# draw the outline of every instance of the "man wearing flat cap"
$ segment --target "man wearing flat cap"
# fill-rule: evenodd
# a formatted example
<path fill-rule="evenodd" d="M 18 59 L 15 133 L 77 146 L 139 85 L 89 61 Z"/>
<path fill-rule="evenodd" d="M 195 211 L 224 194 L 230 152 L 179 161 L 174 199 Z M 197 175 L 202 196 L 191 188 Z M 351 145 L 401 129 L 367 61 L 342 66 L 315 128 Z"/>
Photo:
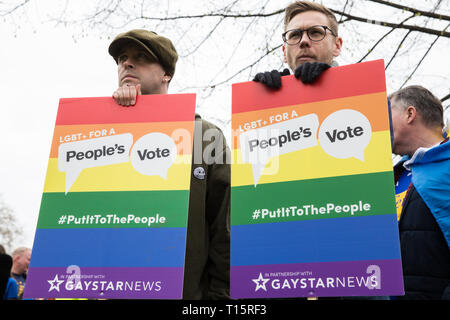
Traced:
<path fill-rule="evenodd" d="M 196 114 L 195 123 L 192 168 L 189 205 L 184 278 L 183 287 L 183 299 L 229 299 L 230 218 L 230 176 L 229 151 L 222 132 L 214 125 L 202 119 Z M 112 42 L 109 47 L 109 53 L 117 63 L 119 88 L 113 93 L 113 97 L 118 104 L 124 106 L 133 106 L 140 94 L 167 94 L 169 84 L 175 72 L 175 68 L 178 56 L 175 48 L 170 40 L 154 32 L 138 29 L 119 34 Z M 215 139 L 211 142 L 203 137 L 206 131 L 213 135 Z M 209 155 L 203 153 L 206 147 L 210 150 L 222 150 Z"/>

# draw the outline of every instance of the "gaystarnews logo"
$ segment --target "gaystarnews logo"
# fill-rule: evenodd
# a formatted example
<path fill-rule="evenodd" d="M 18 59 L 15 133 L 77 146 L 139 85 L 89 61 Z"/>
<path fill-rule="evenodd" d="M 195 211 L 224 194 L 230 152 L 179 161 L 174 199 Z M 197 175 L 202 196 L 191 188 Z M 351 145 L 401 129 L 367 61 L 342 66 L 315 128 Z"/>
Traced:
<path fill-rule="evenodd" d="M 256 285 L 255 292 L 262 290 L 266 292 L 269 290 L 291 290 L 314 289 L 357 288 L 366 288 L 370 290 L 377 289 L 381 289 L 381 268 L 377 265 L 369 265 L 365 271 L 352 275 L 348 275 L 324 276 L 320 277 L 314 276 L 311 271 L 299 272 L 281 272 L 265 273 L 265 279 L 262 273 L 255 279 L 251 279 Z"/>
<path fill-rule="evenodd" d="M 53 279 L 47 281 L 49 285 L 48 292 L 61 293 L 61 291 L 68 292 L 88 292 L 86 291 L 95 292 L 102 294 L 105 292 L 136 292 L 145 291 L 149 292 L 153 291 L 158 292 L 162 290 L 163 284 L 161 280 L 109 280 L 105 278 L 105 275 L 82 274 L 79 266 L 73 265 L 66 268 L 66 274 L 58 274 L 52 275 Z"/>

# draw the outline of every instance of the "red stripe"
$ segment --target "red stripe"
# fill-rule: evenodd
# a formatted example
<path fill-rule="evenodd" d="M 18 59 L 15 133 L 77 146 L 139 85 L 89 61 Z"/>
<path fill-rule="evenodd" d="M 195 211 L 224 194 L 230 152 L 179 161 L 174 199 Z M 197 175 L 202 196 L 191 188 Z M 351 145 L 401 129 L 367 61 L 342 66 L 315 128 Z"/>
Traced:
<path fill-rule="evenodd" d="M 56 122 L 56 125 L 100 124 L 119 123 L 148 122 L 194 121 L 195 115 L 195 94 L 171 94 L 169 95 L 144 95 L 138 96 L 136 106 L 128 107 L 124 107 L 119 105 L 110 97 L 80 98 L 66 98 L 60 99 Z"/>
<path fill-rule="evenodd" d="M 289 105 L 294 105 L 299 104 L 366 94 L 386 91 L 386 85 L 383 59 L 373 61 L 338 67 L 330 68 L 312 85 L 306 85 L 293 76 L 288 76 L 282 77 L 282 87 L 278 90 L 270 89 L 260 83 L 252 82 L 237 83 L 232 85 L 232 113 L 239 113 Z"/>

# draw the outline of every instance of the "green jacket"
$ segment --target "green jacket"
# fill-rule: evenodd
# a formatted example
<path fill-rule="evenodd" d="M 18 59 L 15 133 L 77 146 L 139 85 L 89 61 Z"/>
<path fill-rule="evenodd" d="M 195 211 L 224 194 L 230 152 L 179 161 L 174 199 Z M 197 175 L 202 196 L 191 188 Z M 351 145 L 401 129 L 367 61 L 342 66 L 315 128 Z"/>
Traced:
<path fill-rule="evenodd" d="M 195 121 L 191 180 L 189 204 L 186 251 L 183 293 L 183 299 L 229 299 L 230 242 L 230 152 L 222 132 L 214 125 L 202 119 L 196 114 Z"/>

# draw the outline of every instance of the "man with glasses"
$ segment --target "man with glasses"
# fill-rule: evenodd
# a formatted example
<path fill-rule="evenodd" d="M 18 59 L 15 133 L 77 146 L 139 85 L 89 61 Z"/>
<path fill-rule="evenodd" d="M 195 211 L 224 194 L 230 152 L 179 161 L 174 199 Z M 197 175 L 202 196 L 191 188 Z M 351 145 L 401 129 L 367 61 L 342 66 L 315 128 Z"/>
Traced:
<path fill-rule="evenodd" d="M 333 66 L 338 66 L 335 58 L 339 56 L 341 51 L 343 40 L 338 35 L 338 23 L 336 18 L 332 11 L 320 4 L 307 1 L 296 1 L 288 6 L 285 10 L 284 27 L 285 31 L 282 36 L 284 42 L 283 46 L 284 60 L 293 72 L 295 77 L 306 84 L 311 84 L 315 82 L 324 71 Z M 260 82 L 270 88 L 277 89 L 281 88 L 281 76 L 290 75 L 289 69 L 286 68 L 281 72 L 274 70 L 267 72 L 258 73 L 252 81 Z M 391 146 L 393 143 L 393 132 L 391 116 L 390 102 L 388 98 L 388 109 L 390 122 L 391 142 Z"/>
<path fill-rule="evenodd" d="M 284 60 L 293 72 L 295 77 L 306 84 L 311 84 L 315 82 L 324 71 L 333 66 L 338 66 L 335 58 L 339 56 L 341 51 L 343 40 L 338 35 L 338 22 L 332 11 L 320 4 L 307 1 L 296 1 L 288 6 L 285 10 L 284 27 L 285 32 L 282 35 Z M 290 75 L 289 69 L 284 69 L 281 73 L 277 70 L 273 70 L 269 72 L 258 73 L 252 81 L 260 82 L 272 89 L 279 89 L 281 86 L 281 76 Z M 359 299 L 382 300 L 388 299 L 388 297 L 351 297 L 346 299 Z M 391 143 L 393 136 L 391 127 Z"/>
<path fill-rule="evenodd" d="M 293 72 L 295 77 L 300 79 L 304 83 L 312 83 L 326 70 L 331 66 L 335 66 L 338 64 L 333 60 L 340 54 L 343 42 L 342 38 L 338 36 L 338 23 L 333 13 L 327 8 L 319 4 L 307 1 L 298 1 L 289 5 L 285 10 L 285 14 L 284 25 L 285 31 L 282 35 L 284 43 L 283 48 L 284 60 Z M 276 89 L 281 87 L 281 76 L 291 74 L 287 68 L 281 73 L 276 70 L 270 72 L 258 73 L 253 80 L 264 84 L 269 87 Z"/>

